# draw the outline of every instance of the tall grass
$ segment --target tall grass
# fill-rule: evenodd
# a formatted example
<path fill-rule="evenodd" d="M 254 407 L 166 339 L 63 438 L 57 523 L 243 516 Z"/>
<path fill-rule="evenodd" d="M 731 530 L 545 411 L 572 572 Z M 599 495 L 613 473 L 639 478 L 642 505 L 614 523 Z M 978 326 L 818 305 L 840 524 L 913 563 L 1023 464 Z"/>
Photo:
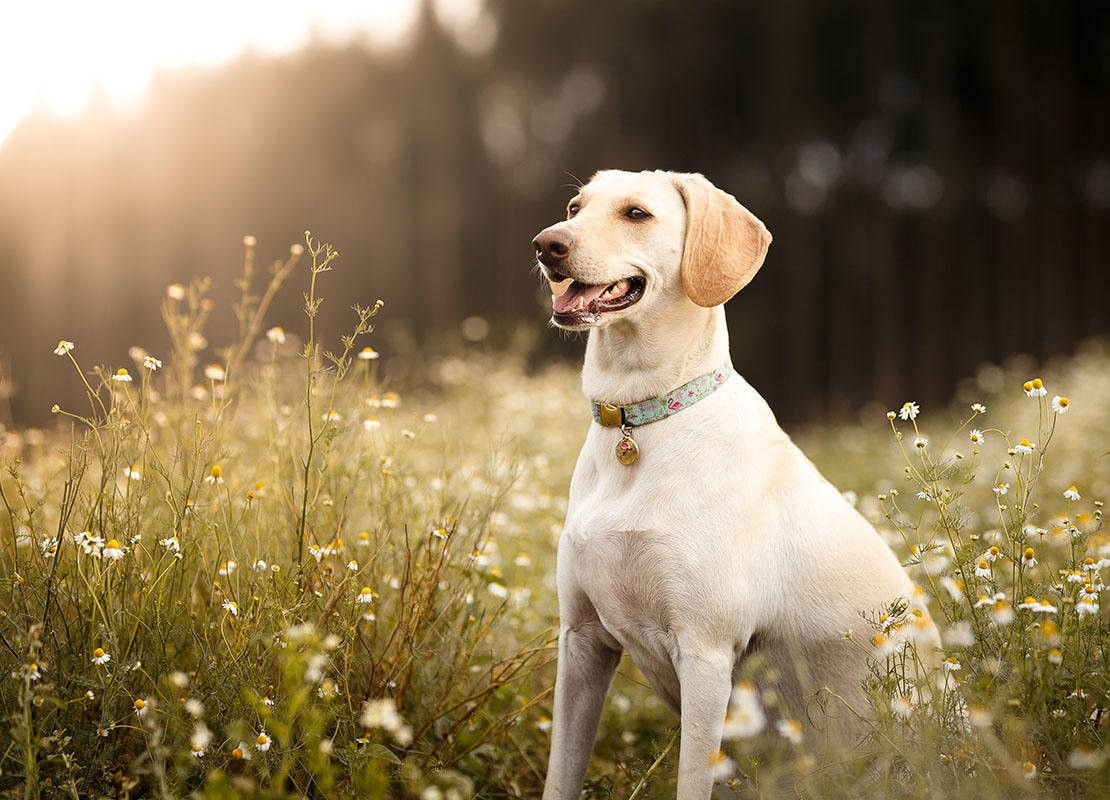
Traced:
<path fill-rule="evenodd" d="M 154 355 L 133 347 L 126 367 L 84 365 L 79 344 L 61 341 L 53 357 L 86 388 L 85 408 L 58 408 L 55 429 L 0 434 L 0 698 L 8 737 L 0 741 L 0 792 L 9 797 L 535 797 L 541 790 L 549 737 L 555 630 L 554 555 L 571 470 L 589 417 L 572 367 L 528 368 L 526 343 L 502 352 L 446 348 L 413 366 L 411 385 L 385 386 L 374 347 L 380 302 L 354 307 L 348 334 L 330 351 L 317 339 L 317 320 L 338 253 L 310 236 L 266 272 L 255 267 L 255 240 L 247 237 L 235 313 L 239 336 L 221 349 L 209 346 L 204 333 L 213 308 L 208 280 L 170 286 L 161 304 L 172 352 Z M 951 408 L 873 414 L 858 427 L 802 432 L 802 445 L 839 486 L 856 491 L 859 505 L 905 559 L 923 594 L 852 631 L 862 647 L 881 634 L 892 642 L 868 685 L 874 704 L 859 748 L 830 758 L 777 713 L 772 698 L 738 687 L 731 738 L 714 769 L 751 796 L 799 791 L 814 797 L 1097 796 L 1110 785 L 1105 728 L 1108 619 L 1099 602 L 1110 550 L 1099 499 L 1110 487 L 1106 441 L 1109 357 L 1097 349 L 1044 371 L 1045 396 L 1023 392 L 1031 365 L 987 370 Z M 675 723 L 626 660 L 614 683 L 593 762 L 587 797 L 669 797 L 674 793 Z M 926 681 L 913 676 L 898 631 L 913 624 L 913 604 L 927 608 L 944 633 L 943 665 Z M 267 328 L 271 300 L 292 282 L 304 293 L 304 318 Z M 1066 414 L 1051 409 L 1055 394 L 1071 396 Z"/>

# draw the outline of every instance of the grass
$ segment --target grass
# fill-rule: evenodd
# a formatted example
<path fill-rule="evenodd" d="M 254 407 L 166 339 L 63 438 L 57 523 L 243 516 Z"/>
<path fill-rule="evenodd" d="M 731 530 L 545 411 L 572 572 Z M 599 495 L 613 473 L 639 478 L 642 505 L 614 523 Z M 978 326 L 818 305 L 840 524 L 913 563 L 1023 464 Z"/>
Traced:
<path fill-rule="evenodd" d="M 556 618 L 554 555 L 570 474 L 589 417 L 572 366 L 528 369 L 525 346 L 427 356 L 412 387 L 384 386 L 372 344 L 380 303 L 354 308 L 350 334 L 330 353 L 317 341 L 316 324 L 335 250 L 310 238 L 261 276 L 249 236 L 235 312 L 240 336 L 222 349 L 210 349 L 203 330 L 213 310 L 206 281 L 170 286 L 161 308 L 173 346 L 163 359 L 135 349 L 127 368 L 82 365 L 79 347 L 60 341 L 57 352 L 87 389 L 87 409 L 58 409 L 56 430 L 8 432 L 0 442 L 0 695 L 8 737 L 0 740 L 0 794 L 10 797 L 535 797 L 541 790 L 548 743 Z M 1099 602 L 1110 552 L 1100 501 L 1110 487 L 1105 439 L 1110 355 L 1094 345 L 1074 359 L 1043 368 L 1046 396 L 1027 396 L 1021 385 L 1036 371 L 1027 362 L 983 370 L 951 406 L 888 419 L 879 411 L 855 426 L 801 431 L 796 438 L 837 486 L 855 491 L 860 507 L 904 558 L 944 636 L 943 666 L 925 681 L 912 675 L 912 603 L 851 632 L 863 647 L 874 636 L 887 653 L 874 669 L 869 734 L 852 753 L 825 757 L 777 719 L 772 698 L 737 689 L 749 722 L 727 744 L 717 768 L 752 797 L 789 787 L 816 797 L 1046 796 L 1094 797 L 1110 788 L 1106 732 L 1108 619 Z M 612 688 L 586 791 L 590 797 L 669 797 L 674 793 L 675 723 L 626 659 Z M 271 299 L 292 280 L 304 286 L 305 318 L 288 331 L 264 325 Z M 1050 407 L 1056 393 L 1071 397 L 1066 415 Z"/>

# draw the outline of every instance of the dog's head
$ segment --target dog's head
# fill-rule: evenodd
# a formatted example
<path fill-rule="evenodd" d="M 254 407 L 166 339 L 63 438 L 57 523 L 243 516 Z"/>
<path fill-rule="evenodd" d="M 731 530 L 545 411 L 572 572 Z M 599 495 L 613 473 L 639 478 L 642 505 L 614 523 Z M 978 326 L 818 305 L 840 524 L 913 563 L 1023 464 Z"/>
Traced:
<path fill-rule="evenodd" d="M 723 304 L 749 282 L 762 264 L 772 238 L 764 224 L 729 194 L 715 187 L 701 175 L 655 171 L 635 173 L 611 170 L 597 173 L 568 203 L 566 220 L 546 228 L 532 241 L 541 270 L 551 285 L 553 300 L 552 322 L 563 329 L 578 330 L 601 326 L 635 315 L 647 317 L 654 308 L 678 301 L 709 307 Z"/>

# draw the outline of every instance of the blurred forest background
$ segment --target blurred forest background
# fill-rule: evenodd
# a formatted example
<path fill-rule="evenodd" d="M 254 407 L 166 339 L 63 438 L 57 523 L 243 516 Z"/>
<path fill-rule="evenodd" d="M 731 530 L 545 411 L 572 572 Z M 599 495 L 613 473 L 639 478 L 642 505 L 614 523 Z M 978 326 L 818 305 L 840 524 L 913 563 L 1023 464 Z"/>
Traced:
<path fill-rule="evenodd" d="M 306 228 L 341 251 L 341 262 L 323 282 L 325 330 L 333 345 L 351 322 L 350 304 L 386 300 L 373 343 L 396 374 L 413 367 L 419 347 L 447 347 L 467 316 L 490 320 L 489 347 L 506 342 L 519 323 L 538 331 L 538 359 L 577 357 L 581 343 L 541 329 L 550 310 L 532 269 L 531 236 L 562 216 L 570 185 L 605 167 L 701 171 L 764 219 L 776 238 L 760 277 L 729 306 L 734 361 L 786 423 L 842 417 L 873 399 L 892 408 L 906 400 L 941 401 L 982 362 L 1027 352 L 1041 358 L 1071 352 L 1083 338 L 1108 333 L 1110 303 L 1110 4 L 1103 1 L 763 2 L 744 0 L 485 0 L 478 13 L 452 17 L 449 3 L 424 3 L 408 41 L 386 49 L 318 44 L 283 58 L 247 54 L 216 69 L 159 73 L 143 106 L 124 114 L 101 102 L 73 120 L 35 114 L 0 146 L 0 423 L 42 424 L 54 402 L 81 408 L 79 384 L 52 350 L 60 338 L 76 340 L 81 363 L 131 367 L 127 347 L 138 344 L 159 355 L 167 346 L 158 311 L 167 283 L 213 275 L 219 301 L 233 298 L 245 234 L 256 235 L 261 263 L 284 257 Z M 268 322 L 300 329 L 300 285 L 287 289 Z M 231 338 L 234 321 L 228 302 L 219 302 L 209 338 L 215 345 Z"/>

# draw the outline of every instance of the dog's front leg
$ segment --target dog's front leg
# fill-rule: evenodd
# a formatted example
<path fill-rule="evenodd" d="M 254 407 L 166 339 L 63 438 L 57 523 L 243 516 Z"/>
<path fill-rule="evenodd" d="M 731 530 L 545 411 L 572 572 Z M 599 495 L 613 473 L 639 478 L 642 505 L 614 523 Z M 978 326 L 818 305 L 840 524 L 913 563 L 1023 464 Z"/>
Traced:
<path fill-rule="evenodd" d="M 731 677 L 734 657 L 731 648 L 723 650 L 711 650 L 691 642 L 684 649 L 680 644 L 677 670 L 681 688 L 681 729 L 677 800 L 707 800 L 711 797 L 714 781 L 711 775 L 711 763 L 720 747 L 724 721 L 731 693 Z"/>
<path fill-rule="evenodd" d="M 574 624 L 564 623 L 560 631 L 552 731 L 552 743 L 543 800 L 569 800 L 579 796 L 596 737 L 605 696 L 622 653 L 608 646 L 602 641 L 600 620 L 595 615 L 587 621 Z"/>

